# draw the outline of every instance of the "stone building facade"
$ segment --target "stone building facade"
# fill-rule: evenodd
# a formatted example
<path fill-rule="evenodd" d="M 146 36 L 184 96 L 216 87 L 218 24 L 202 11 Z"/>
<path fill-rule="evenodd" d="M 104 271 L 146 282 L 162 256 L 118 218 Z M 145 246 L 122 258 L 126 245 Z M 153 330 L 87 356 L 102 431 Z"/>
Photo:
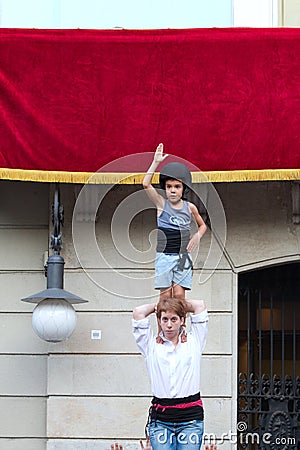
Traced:
<path fill-rule="evenodd" d="M 0 370 L 0 447 L 6 450 L 40 450 L 107 449 L 116 438 L 134 449 L 143 433 L 151 394 L 143 358 L 139 354 L 131 334 L 131 311 L 134 306 L 156 295 L 153 286 L 153 265 L 151 260 L 142 266 L 125 264 L 109 243 L 112 216 L 124 199 L 140 190 L 139 186 L 119 186 L 111 190 L 100 207 L 97 222 L 93 225 L 99 246 L 103 249 L 110 267 L 101 266 L 89 247 L 90 257 L 83 268 L 74 249 L 72 225 L 74 207 L 78 193 L 78 187 L 66 184 L 61 186 L 61 198 L 65 208 L 65 223 L 63 229 L 63 254 L 65 261 L 65 288 L 82 297 L 88 299 L 89 303 L 76 306 L 78 321 L 75 331 L 69 340 L 61 343 L 46 343 L 35 335 L 31 326 L 32 305 L 21 302 L 21 298 L 45 288 L 44 263 L 51 227 L 50 207 L 52 200 L 53 184 L 1 181 L 0 239 L 2 248 L 0 274 L 2 290 L 0 312 L 1 333 Z M 238 364 L 239 344 L 238 287 L 241 274 L 267 267 L 300 263 L 300 229 L 297 219 L 296 203 L 291 193 L 296 182 L 255 182 L 251 183 L 218 183 L 215 187 L 225 211 L 227 230 L 226 244 L 217 267 L 206 267 L 207 278 L 203 284 L 201 280 L 204 255 L 209 251 L 212 240 L 210 230 L 204 237 L 194 265 L 193 288 L 189 296 L 206 300 L 210 315 L 209 332 L 202 365 L 201 389 L 206 413 L 206 433 L 220 436 L 236 431 L 237 414 Z M 155 213 L 145 205 L 143 212 L 134 218 L 129 233 L 134 247 L 141 251 L 149 249 L 149 231 L 155 227 Z M 88 246 L 89 222 L 87 217 L 81 222 L 82 242 Z M 143 292 L 134 288 L 138 278 L 143 278 Z M 101 330 L 101 339 L 91 339 L 92 330 Z M 124 233 L 124 225 L 118 222 L 114 233 Z M 221 448 L 235 448 L 229 437 Z"/>

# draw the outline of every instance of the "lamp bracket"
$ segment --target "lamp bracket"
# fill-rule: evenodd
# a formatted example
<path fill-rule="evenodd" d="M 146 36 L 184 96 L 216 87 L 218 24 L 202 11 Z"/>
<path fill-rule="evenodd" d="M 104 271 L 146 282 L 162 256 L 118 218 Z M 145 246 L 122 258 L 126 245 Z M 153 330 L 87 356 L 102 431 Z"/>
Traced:
<path fill-rule="evenodd" d="M 59 255 L 62 248 L 62 236 L 61 227 L 64 223 L 64 208 L 60 201 L 60 193 L 59 184 L 56 182 L 54 196 L 54 201 L 52 205 L 52 216 L 53 232 L 50 232 L 50 248 L 55 252 L 53 253 Z"/>
<path fill-rule="evenodd" d="M 292 182 L 292 214 L 293 224 L 295 224 L 299 225 L 300 223 L 300 181 L 296 181 Z"/>

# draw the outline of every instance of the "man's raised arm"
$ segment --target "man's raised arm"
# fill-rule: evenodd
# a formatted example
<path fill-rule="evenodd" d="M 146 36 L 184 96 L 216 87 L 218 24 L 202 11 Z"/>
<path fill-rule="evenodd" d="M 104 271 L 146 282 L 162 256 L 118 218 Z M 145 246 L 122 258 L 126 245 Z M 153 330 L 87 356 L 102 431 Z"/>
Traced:
<path fill-rule="evenodd" d="M 199 314 L 207 309 L 205 302 L 202 300 L 186 300 L 186 311 L 195 314 Z"/>
<path fill-rule="evenodd" d="M 150 304 L 146 304 L 138 306 L 133 309 L 133 319 L 136 320 L 140 320 L 145 318 L 151 314 L 155 312 L 156 303 L 152 303 Z"/>

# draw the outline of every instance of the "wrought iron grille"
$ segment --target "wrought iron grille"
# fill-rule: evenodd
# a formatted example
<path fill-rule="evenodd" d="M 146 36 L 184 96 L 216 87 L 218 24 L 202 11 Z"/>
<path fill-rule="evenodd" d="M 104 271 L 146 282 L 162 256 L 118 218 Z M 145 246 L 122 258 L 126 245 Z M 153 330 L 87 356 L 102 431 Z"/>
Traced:
<path fill-rule="evenodd" d="M 300 265 L 296 263 L 257 271 L 242 275 L 239 280 L 239 365 L 238 388 L 238 449 L 260 449 L 285 450 L 300 449 L 300 291 Z"/>

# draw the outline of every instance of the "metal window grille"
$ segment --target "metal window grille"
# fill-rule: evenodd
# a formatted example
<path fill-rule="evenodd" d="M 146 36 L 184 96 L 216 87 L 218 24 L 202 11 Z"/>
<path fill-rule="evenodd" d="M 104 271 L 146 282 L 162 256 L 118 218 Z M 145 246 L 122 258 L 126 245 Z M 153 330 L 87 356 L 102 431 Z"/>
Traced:
<path fill-rule="evenodd" d="M 264 449 L 285 450 L 300 449 L 300 291 L 300 264 L 295 263 L 251 272 L 241 275 L 239 279 L 239 364 L 238 387 L 238 449 Z"/>

